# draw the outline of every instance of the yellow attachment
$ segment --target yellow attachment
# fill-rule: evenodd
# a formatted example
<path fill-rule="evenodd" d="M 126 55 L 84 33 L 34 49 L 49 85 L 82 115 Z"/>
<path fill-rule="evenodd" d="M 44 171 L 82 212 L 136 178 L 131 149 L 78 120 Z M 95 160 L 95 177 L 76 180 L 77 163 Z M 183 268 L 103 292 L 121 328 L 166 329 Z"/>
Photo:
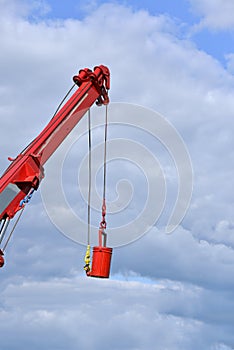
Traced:
<path fill-rule="evenodd" d="M 84 260 L 85 262 L 84 270 L 87 272 L 91 271 L 90 270 L 90 260 L 91 262 L 90 255 L 90 245 L 87 245 L 87 248 Z"/>

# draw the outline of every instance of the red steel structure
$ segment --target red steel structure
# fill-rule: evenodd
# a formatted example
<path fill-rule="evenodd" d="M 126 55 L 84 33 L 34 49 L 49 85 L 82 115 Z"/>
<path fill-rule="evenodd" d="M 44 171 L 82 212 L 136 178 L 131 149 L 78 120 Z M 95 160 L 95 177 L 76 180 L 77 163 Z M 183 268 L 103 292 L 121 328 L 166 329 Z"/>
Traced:
<path fill-rule="evenodd" d="M 73 81 L 79 87 L 76 91 L 58 112 L 54 116 L 42 131 L 15 159 L 7 158 L 12 162 L 0 179 L 0 244 L 2 241 L 9 222 L 23 206 L 22 201 L 29 195 L 32 190 L 37 190 L 41 181 L 44 177 L 44 171 L 43 167 L 46 162 L 59 146 L 66 137 L 94 103 L 100 106 L 109 104 L 108 91 L 110 87 L 110 74 L 109 69 L 105 66 L 102 65 L 94 67 L 93 71 L 87 68 L 80 70 L 78 75 L 73 77 Z"/>

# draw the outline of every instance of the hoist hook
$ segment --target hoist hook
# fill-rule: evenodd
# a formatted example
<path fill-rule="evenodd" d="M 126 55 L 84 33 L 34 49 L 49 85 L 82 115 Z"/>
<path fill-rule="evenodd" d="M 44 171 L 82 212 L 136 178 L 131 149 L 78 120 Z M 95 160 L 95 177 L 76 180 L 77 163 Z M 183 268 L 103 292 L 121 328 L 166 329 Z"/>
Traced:
<path fill-rule="evenodd" d="M 102 229 L 106 229 L 107 224 L 106 221 L 105 216 L 106 218 L 106 206 L 105 199 L 103 199 L 102 210 L 102 221 L 100 223 L 100 228 Z"/>

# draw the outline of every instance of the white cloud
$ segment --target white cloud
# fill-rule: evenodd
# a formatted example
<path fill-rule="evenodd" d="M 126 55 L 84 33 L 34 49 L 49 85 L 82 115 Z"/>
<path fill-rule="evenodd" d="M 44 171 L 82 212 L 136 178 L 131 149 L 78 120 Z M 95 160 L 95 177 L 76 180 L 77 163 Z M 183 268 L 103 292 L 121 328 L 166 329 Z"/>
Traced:
<path fill-rule="evenodd" d="M 234 20 L 233 16 L 234 8 L 234 4 L 232 0 L 189 0 L 192 6 L 194 12 L 201 16 L 201 20 L 199 26 L 198 24 L 197 29 L 205 27 L 215 31 L 222 30 L 234 30 Z"/>
<path fill-rule="evenodd" d="M 43 0 L 11 0 L 9 1 L 5 0 L 1 0 L 1 15 L 5 18 L 9 18 L 10 20 L 13 18 L 19 19 L 17 18 L 21 17 L 26 18 L 29 16 L 36 18 L 44 15 L 50 11 L 50 8 L 47 2 Z"/>
<path fill-rule="evenodd" d="M 210 327 L 199 320 L 206 306 L 209 297 L 213 300 L 208 304 L 215 303 L 213 292 L 207 294 L 201 289 L 197 289 L 189 285 L 176 285 L 166 281 L 155 284 L 146 284 L 138 282 L 110 281 L 101 281 L 74 277 L 70 279 L 52 279 L 45 282 L 35 282 L 28 280 L 7 286 L 1 293 L 2 304 L 5 310 L 0 313 L 2 324 L 0 334 L 4 334 L 2 341 L 3 348 L 14 347 L 14 342 L 23 343 L 25 347 L 29 347 L 37 339 L 41 340 L 34 345 L 37 350 L 41 346 L 50 346 L 50 349 L 64 348 L 68 345 L 71 350 L 80 347 L 88 349 L 120 349 L 160 349 L 164 348 L 175 349 L 196 349 L 196 347 L 210 349 L 226 332 L 220 332 L 220 336 L 210 333 Z M 13 330 L 13 333 L 9 334 L 9 329 Z"/>
<path fill-rule="evenodd" d="M 227 63 L 227 67 L 228 71 L 232 74 L 234 73 L 234 54 L 232 53 L 228 54 L 225 55 L 225 56 Z"/>
<path fill-rule="evenodd" d="M 135 243 L 117 251 L 118 264 L 114 266 L 115 271 L 125 271 L 125 266 L 136 273 L 157 279 L 164 278 L 173 279 L 200 286 L 211 288 L 228 290 L 233 288 L 233 282 L 230 277 L 234 262 L 234 254 L 229 242 L 225 240 L 225 231 L 223 228 L 227 223 L 220 223 L 215 234 L 206 235 L 207 240 L 200 241 L 193 237 L 190 231 L 180 228 L 170 235 L 166 235 L 156 229 L 152 229 L 149 234 Z M 217 235 L 217 230 L 222 231 L 217 239 L 223 242 L 215 245 L 214 237 Z M 134 257 L 129 260 L 129 256 Z M 228 244 L 226 246 L 223 241 Z"/>

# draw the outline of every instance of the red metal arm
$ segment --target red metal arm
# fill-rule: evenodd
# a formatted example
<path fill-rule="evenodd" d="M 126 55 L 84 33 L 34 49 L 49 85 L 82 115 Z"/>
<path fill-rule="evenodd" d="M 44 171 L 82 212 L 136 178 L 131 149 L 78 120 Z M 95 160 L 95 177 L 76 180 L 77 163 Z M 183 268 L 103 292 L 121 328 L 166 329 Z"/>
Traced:
<path fill-rule="evenodd" d="M 44 176 L 43 166 L 45 163 L 87 111 L 96 101 L 96 105 L 109 104 L 108 92 L 110 85 L 110 74 L 107 67 L 101 65 L 96 67 L 92 71 L 87 68 L 80 70 L 78 75 L 73 77 L 74 82 L 80 87 L 78 89 L 67 102 L 51 120 L 41 133 L 29 144 L 27 148 L 14 159 L 10 159 L 12 162 L 0 179 L 0 220 L 13 217 L 17 211 L 21 209 L 20 203 L 30 191 L 32 189 L 37 189 Z"/>

